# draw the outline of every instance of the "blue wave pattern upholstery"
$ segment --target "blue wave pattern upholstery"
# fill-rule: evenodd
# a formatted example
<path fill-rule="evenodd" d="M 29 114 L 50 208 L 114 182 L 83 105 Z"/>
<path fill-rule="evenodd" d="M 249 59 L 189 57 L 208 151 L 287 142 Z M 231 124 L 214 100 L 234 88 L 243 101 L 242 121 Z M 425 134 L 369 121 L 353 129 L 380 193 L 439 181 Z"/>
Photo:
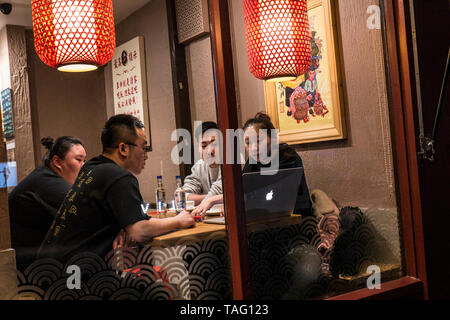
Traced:
<path fill-rule="evenodd" d="M 18 272 L 19 296 L 43 300 L 166 300 L 176 299 L 197 300 L 217 300 L 232 299 L 232 288 L 227 238 L 225 231 L 202 239 L 187 239 L 172 246 L 162 248 L 149 246 L 137 248 L 123 248 L 118 252 L 111 251 L 104 259 L 92 253 L 77 254 L 64 265 L 55 260 L 43 259 L 35 261 L 24 270 Z M 385 240 L 379 236 L 377 229 L 361 210 L 355 207 L 343 207 L 338 213 L 304 217 L 299 224 L 253 232 L 248 235 L 252 293 L 254 299 L 314 299 L 323 298 L 365 287 L 367 277 L 356 277 L 350 281 L 348 277 L 361 275 L 368 265 L 384 261 L 388 247 Z M 66 281 L 71 276 L 65 272 L 69 265 L 78 265 L 81 271 L 81 289 L 69 289 Z M 398 269 L 381 280 L 399 276 Z"/>

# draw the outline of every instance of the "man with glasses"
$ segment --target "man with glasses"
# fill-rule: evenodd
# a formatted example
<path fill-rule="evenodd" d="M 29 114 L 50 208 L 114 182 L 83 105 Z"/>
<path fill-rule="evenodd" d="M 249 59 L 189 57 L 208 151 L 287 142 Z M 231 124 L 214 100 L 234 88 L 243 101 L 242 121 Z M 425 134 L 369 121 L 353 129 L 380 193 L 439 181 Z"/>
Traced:
<path fill-rule="evenodd" d="M 141 205 L 143 201 L 139 189 L 138 181 L 135 176 L 141 173 L 148 158 L 149 147 L 147 143 L 143 123 L 133 116 L 121 114 L 111 117 L 106 123 L 101 135 L 103 154 L 87 162 L 82 168 L 74 184 L 59 209 L 57 215 L 42 244 L 37 257 L 49 257 L 65 262 L 75 254 L 83 252 L 92 252 L 103 257 L 112 249 L 123 242 L 125 234 L 134 241 L 144 244 L 156 236 L 178 228 L 186 228 L 194 224 L 192 216 L 187 212 L 183 212 L 175 217 L 163 219 L 150 219 L 143 210 Z"/>

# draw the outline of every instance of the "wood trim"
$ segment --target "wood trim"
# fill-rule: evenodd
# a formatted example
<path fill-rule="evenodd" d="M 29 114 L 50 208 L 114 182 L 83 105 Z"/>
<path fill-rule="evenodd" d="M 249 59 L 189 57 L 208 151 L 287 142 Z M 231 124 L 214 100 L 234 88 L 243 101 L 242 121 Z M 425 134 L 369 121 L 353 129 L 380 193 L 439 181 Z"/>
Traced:
<path fill-rule="evenodd" d="M 396 151 L 395 156 L 397 179 L 397 190 L 401 214 L 401 221 L 405 259 L 406 275 L 420 279 L 424 282 L 425 297 L 428 297 L 425 265 L 424 242 L 423 236 L 420 195 L 413 113 L 413 103 L 409 67 L 407 37 L 407 19 L 405 13 L 405 4 L 403 0 L 385 0 L 380 2 L 384 6 L 385 40 L 384 38 L 387 59 L 387 83 L 390 97 L 393 144 Z"/>
<path fill-rule="evenodd" d="M 210 21 L 212 33 L 211 39 L 212 43 L 214 74 L 218 122 L 222 135 L 226 138 L 225 129 L 238 129 L 238 118 L 233 67 L 228 2 L 223 0 L 209 0 L 210 14 Z M 248 254 L 248 242 L 247 237 L 241 171 L 241 166 L 235 160 L 233 164 L 223 164 L 222 168 L 224 200 L 227 219 L 227 224 L 233 286 L 233 300 L 251 299 L 250 272 Z M 223 158 L 227 159 L 226 150 Z"/>
<path fill-rule="evenodd" d="M 403 231 L 403 241 L 406 269 L 406 273 L 411 276 L 416 276 L 414 238 L 412 223 L 409 182 L 407 163 L 406 144 L 402 106 L 402 96 L 397 51 L 395 18 L 393 10 L 393 0 L 386 0 L 381 2 L 384 4 L 385 26 L 384 43 L 386 52 L 386 56 L 388 60 L 386 64 L 387 82 L 387 86 L 389 95 L 392 125 L 393 146 L 395 150 L 394 155 L 396 167 L 397 179 L 397 197 L 399 201 Z"/>
<path fill-rule="evenodd" d="M 169 34 L 170 55 L 172 75 L 172 81 L 174 97 L 174 105 L 176 128 L 183 128 L 192 133 L 192 125 L 190 107 L 189 91 L 187 70 L 185 49 L 184 45 L 178 43 L 178 41 L 175 6 L 175 0 L 170 0 L 166 2 Z M 191 173 L 192 164 L 181 163 L 179 167 L 182 180 Z M 191 145 L 191 154 L 193 154 L 193 148 Z"/>
<path fill-rule="evenodd" d="M 35 51 L 33 30 L 25 29 L 26 46 L 27 58 L 27 68 L 29 81 L 30 101 L 30 110 L 32 127 L 32 131 L 34 154 L 34 167 L 36 168 L 42 165 L 42 159 L 43 155 L 41 153 L 40 130 L 39 117 L 37 107 L 37 94 L 36 83 L 37 81 L 35 73 L 35 68 L 31 65 L 33 65 L 33 59 L 30 53 L 36 54 Z"/>
<path fill-rule="evenodd" d="M 410 69 L 411 63 L 409 59 L 410 53 L 412 49 L 408 44 L 407 36 L 411 33 L 407 24 L 409 20 L 409 14 L 406 10 L 408 9 L 408 1 L 401 0 L 397 0 L 397 8 L 396 8 L 398 31 L 398 46 L 400 61 L 400 72 L 402 84 L 403 98 L 403 110 L 405 122 L 406 144 L 407 148 L 410 185 L 411 209 L 412 209 L 415 251 L 416 257 L 416 276 L 427 284 L 425 257 L 424 240 L 422 222 L 422 212 L 421 205 L 420 188 L 415 131 L 414 116 L 414 109 L 412 85 L 414 78 L 411 78 Z M 428 297 L 427 286 L 425 286 L 425 296 Z"/>
<path fill-rule="evenodd" d="M 370 289 L 366 288 L 358 290 L 348 293 L 332 297 L 325 300 L 382 300 L 393 299 L 401 297 L 405 298 L 422 299 L 423 297 L 423 282 L 419 279 L 407 276 L 402 278 L 387 282 L 381 284 L 381 289 Z"/>

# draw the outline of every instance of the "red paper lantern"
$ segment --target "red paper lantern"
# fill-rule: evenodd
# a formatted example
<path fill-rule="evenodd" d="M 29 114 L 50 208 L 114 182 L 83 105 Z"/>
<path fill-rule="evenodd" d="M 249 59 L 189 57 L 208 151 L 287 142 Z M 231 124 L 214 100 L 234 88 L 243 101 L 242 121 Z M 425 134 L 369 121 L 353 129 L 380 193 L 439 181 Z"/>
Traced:
<path fill-rule="evenodd" d="M 110 61 L 114 55 L 115 45 L 115 32 L 112 0 L 32 0 L 32 13 L 35 48 L 38 55 L 44 63 L 61 71 L 68 71 L 77 72 L 94 70 Z"/>
<path fill-rule="evenodd" d="M 247 49 L 250 72 L 258 79 L 272 80 L 281 81 L 279 80 L 293 79 L 300 75 L 305 73 L 310 66 L 311 62 L 311 53 L 310 34 L 306 0 L 243 0 L 244 8 L 244 18 L 245 24 Z"/>

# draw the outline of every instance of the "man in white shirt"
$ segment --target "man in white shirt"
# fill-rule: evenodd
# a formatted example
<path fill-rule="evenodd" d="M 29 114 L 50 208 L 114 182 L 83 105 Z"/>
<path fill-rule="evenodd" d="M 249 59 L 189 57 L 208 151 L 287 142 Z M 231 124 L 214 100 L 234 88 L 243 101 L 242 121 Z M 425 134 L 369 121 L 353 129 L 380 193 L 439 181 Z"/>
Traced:
<path fill-rule="evenodd" d="M 186 192 L 187 200 L 193 201 L 196 207 L 192 213 L 194 215 L 202 215 L 215 204 L 219 203 L 223 203 L 222 186 L 222 179 L 219 161 L 218 157 L 219 153 L 219 141 L 218 126 L 214 121 L 203 122 L 196 130 L 195 135 L 198 142 L 202 158 L 194 164 L 191 170 L 191 174 L 185 178 L 183 188 Z"/>

